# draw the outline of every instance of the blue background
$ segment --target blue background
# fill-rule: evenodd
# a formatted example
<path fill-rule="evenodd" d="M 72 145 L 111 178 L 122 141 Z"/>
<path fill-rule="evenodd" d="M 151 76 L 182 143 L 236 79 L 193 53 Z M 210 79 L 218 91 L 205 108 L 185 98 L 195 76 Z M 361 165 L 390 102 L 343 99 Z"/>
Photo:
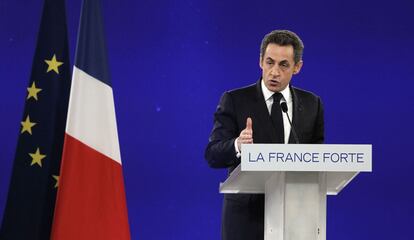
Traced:
<path fill-rule="evenodd" d="M 222 196 L 218 192 L 218 183 L 225 179 L 226 171 L 209 169 L 203 157 L 204 150 L 213 122 L 213 115 L 220 96 L 226 90 L 254 83 L 260 75 L 259 62 L 259 47 L 262 36 L 274 29 L 289 29 L 298 32 L 305 44 L 304 65 L 301 73 L 292 80 L 293 85 L 313 91 L 322 97 L 325 107 L 326 143 L 373 143 L 373 174 L 360 174 L 339 196 L 328 198 L 327 235 L 329 239 L 411 239 L 414 222 L 413 169 L 414 103 L 411 99 L 414 73 L 413 55 L 414 51 L 414 2 L 409 0 L 381 1 L 221 1 L 217 0 L 195 1 L 125 1 L 104 0 L 103 5 L 110 67 L 115 100 L 132 238 L 139 239 L 219 239 Z M 20 125 L 41 14 L 42 0 L 24 1 L 0 0 L 0 217 L 3 213 Z M 73 61 L 81 2 L 72 0 L 66 2 L 72 65 Z"/>

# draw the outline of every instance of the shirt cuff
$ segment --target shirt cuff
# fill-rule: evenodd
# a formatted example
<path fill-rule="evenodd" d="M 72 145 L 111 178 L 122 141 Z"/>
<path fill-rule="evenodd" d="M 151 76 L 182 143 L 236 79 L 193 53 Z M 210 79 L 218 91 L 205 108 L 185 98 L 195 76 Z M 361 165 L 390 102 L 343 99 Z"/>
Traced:
<path fill-rule="evenodd" d="M 237 137 L 234 142 L 234 146 L 236 153 L 236 157 L 239 158 L 241 157 L 241 153 L 238 147 L 237 141 L 238 139 Z"/>

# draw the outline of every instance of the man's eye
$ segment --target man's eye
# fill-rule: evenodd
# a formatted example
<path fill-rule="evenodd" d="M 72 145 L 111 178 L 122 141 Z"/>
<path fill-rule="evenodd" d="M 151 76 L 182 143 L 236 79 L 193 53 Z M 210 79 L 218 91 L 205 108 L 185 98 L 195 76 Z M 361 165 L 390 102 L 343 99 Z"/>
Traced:
<path fill-rule="evenodd" d="M 273 62 L 269 61 L 266 63 L 269 65 L 273 65 Z"/>
<path fill-rule="evenodd" d="M 289 66 L 290 65 L 286 63 L 282 63 L 281 66 L 281 67 L 288 68 Z"/>

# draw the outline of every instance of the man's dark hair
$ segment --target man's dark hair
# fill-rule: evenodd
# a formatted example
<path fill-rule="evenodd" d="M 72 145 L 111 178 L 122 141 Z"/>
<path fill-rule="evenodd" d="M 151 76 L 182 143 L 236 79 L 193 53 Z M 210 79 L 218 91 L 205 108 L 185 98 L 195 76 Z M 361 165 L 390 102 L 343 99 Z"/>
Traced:
<path fill-rule="evenodd" d="M 287 46 L 291 45 L 293 47 L 294 53 L 294 62 L 297 63 L 302 59 L 303 52 L 304 46 L 302 41 L 298 36 L 298 35 L 291 31 L 287 30 L 275 30 L 271 32 L 267 34 L 266 34 L 262 41 L 260 49 L 260 57 L 262 61 L 263 59 L 264 53 L 266 49 L 269 44 L 276 44 L 282 46 Z"/>

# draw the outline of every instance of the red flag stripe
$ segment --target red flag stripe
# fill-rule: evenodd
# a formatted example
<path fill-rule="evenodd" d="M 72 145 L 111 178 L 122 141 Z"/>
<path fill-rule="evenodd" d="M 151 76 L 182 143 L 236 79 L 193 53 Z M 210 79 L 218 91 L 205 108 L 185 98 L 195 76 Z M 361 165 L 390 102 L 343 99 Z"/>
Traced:
<path fill-rule="evenodd" d="M 67 134 L 66 133 L 62 164 L 62 169 L 64 169 L 64 175 L 59 183 L 60 189 L 57 200 L 58 204 L 55 210 L 55 216 L 66 216 L 55 218 L 52 234 L 52 239 L 66 240 L 101 239 L 130 239 L 129 228 L 123 179 L 121 165 L 115 161 L 100 153 Z"/>

